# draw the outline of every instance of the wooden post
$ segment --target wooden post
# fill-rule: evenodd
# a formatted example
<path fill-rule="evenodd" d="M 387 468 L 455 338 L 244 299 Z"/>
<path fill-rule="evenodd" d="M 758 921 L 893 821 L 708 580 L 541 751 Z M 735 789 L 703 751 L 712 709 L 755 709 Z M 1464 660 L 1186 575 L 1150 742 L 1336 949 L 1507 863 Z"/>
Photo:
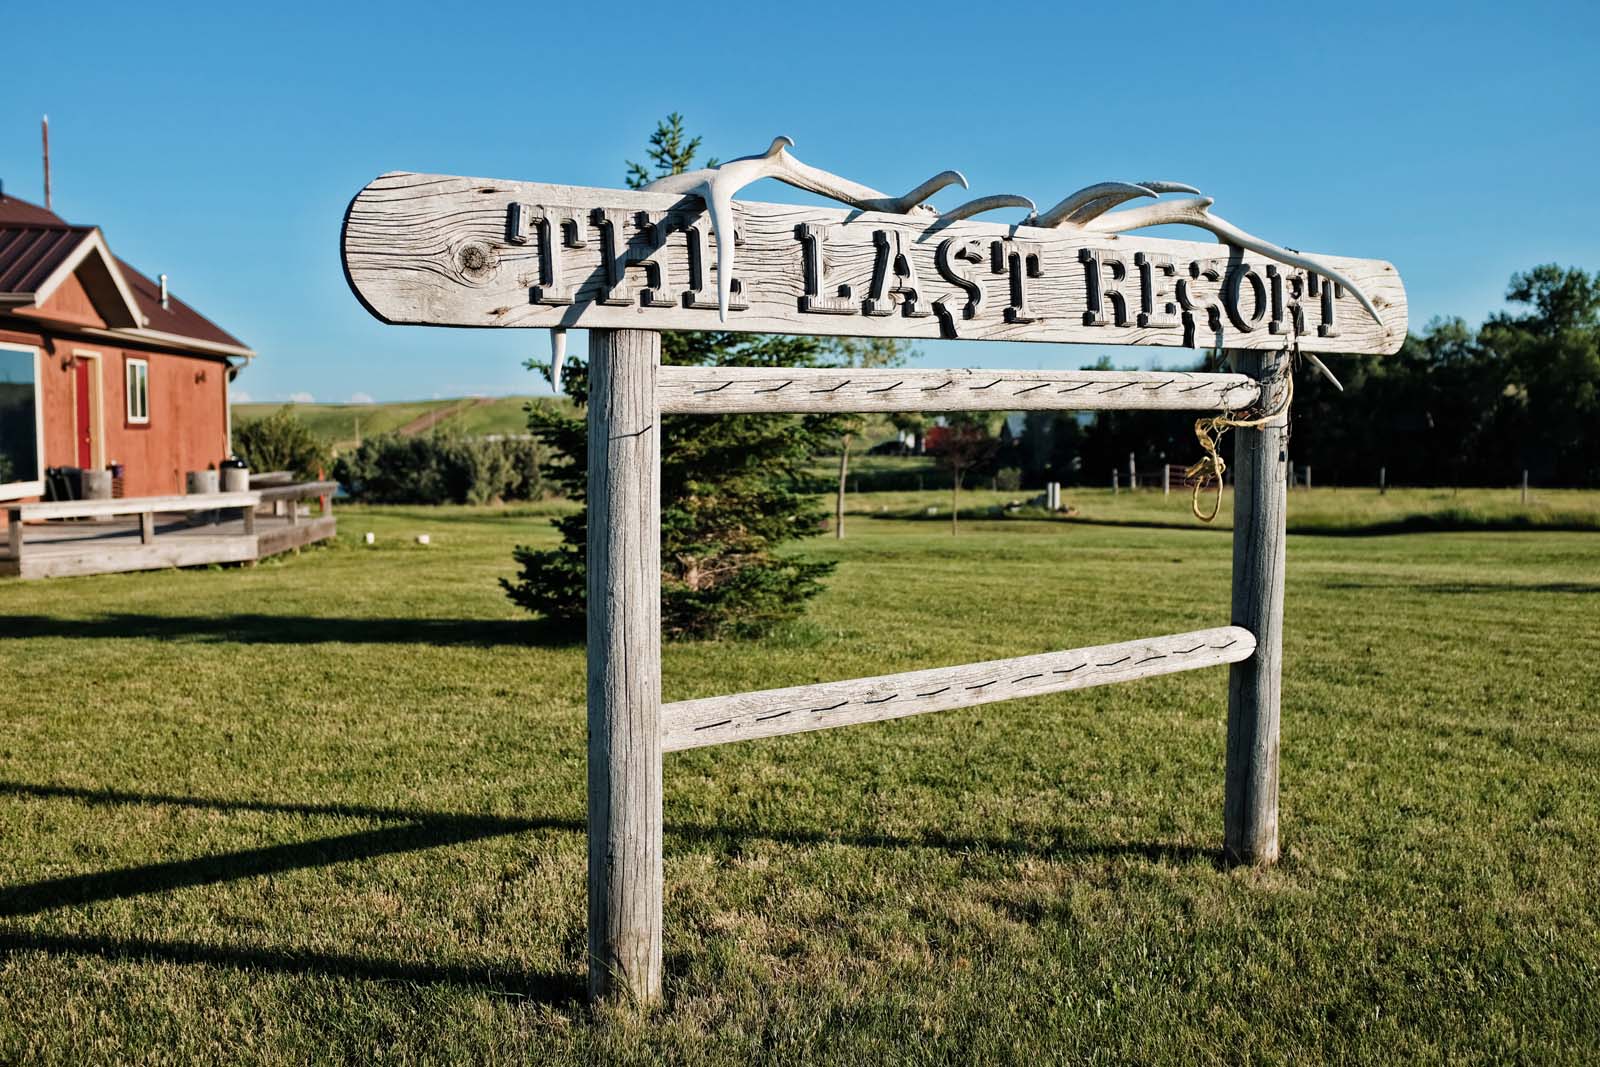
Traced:
<path fill-rule="evenodd" d="M 24 533 L 20 510 L 13 508 L 8 511 L 8 530 L 9 552 L 12 559 L 20 562 L 22 553 Z"/>
<path fill-rule="evenodd" d="M 1277 826 L 1280 699 L 1287 490 L 1287 419 L 1260 428 L 1235 430 L 1235 494 L 1231 623 L 1250 631 L 1258 639 L 1255 655 L 1230 667 L 1224 817 L 1226 858 L 1229 863 L 1263 865 L 1275 862 L 1279 853 Z M 1234 351 L 1234 367 L 1244 373 L 1263 378 L 1276 373 L 1281 354 Z M 1263 404 L 1270 410 L 1280 399 L 1263 392 Z"/>
<path fill-rule="evenodd" d="M 1130 491 L 1138 489 L 1138 482 L 1135 453 L 1130 452 L 1128 462 L 1129 484 Z"/>
<path fill-rule="evenodd" d="M 244 534 L 248 536 L 254 536 L 256 532 L 256 508 L 251 506 L 241 509 L 241 514 Z"/>
<path fill-rule="evenodd" d="M 662 749 L 660 696 L 660 633 L 659 436 L 656 380 L 661 338 L 656 332 L 632 330 L 590 331 L 588 431 L 588 894 L 589 992 L 592 1000 L 622 996 L 644 1004 L 660 998 L 662 961 Z"/>
<path fill-rule="evenodd" d="M 154 519 L 153 512 L 146 511 L 139 514 L 141 544 L 148 545 L 154 542 Z"/>
<path fill-rule="evenodd" d="M 1528 489 L 1529 481 L 1528 472 L 1525 468 L 1522 472 L 1521 485 L 1521 505 L 1526 506 L 1528 499 Z"/>
<path fill-rule="evenodd" d="M 1312 467 L 1308 464 L 1303 469 L 1303 480 L 1304 488 L 1308 490 L 1312 489 Z"/>
<path fill-rule="evenodd" d="M 1171 465 L 1163 462 L 1162 475 L 1162 487 L 1164 496 L 1170 496 L 1171 478 Z"/>
<path fill-rule="evenodd" d="M 1119 476 L 1117 471 L 1113 468 L 1111 476 L 1111 486 L 1113 494 L 1116 495 L 1119 491 Z"/>
<path fill-rule="evenodd" d="M 1386 477 L 1386 466 L 1381 466 L 1379 473 L 1379 487 L 1380 495 L 1385 495 L 1387 490 Z"/>

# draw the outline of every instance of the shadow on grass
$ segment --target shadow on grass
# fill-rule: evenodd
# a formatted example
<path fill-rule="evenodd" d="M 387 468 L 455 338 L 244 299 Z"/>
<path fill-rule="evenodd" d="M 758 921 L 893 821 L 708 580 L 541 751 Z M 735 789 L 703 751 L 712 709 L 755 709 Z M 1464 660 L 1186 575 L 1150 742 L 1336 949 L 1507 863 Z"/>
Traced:
<path fill-rule="evenodd" d="M 1324 582 L 1323 587 L 1330 589 L 1377 589 L 1433 595 L 1459 595 L 1517 593 L 1543 593 L 1589 595 L 1600 593 L 1600 583 L 1570 582 L 1527 583 L 1505 582 L 1440 582 L 1368 581 L 1343 580 Z"/>
<path fill-rule="evenodd" d="M 126 638 L 183 640 L 206 643 L 277 644 L 412 644 L 464 647 L 493 647 L 512 646 L 569 647 L 582 643 L 569 631 L 540 618 L 517 619 L 359 618 L 251 614 L 175 615 L 108 613 L 83 620 L 39 615 L 20 615 L 0 619 L 0 638 Z"/>
<path fill-rule="evenodd" d="M 533 831 L 585 832 L 586 824 L 582 818 L 527 818 L 431 812 L 374 806 L 215 799 L 165 794 L 0 782 L 0 795 L 71 800 L 91 805 L 169 806 L 203 810 L 256 812 L 393 821 L 399 825 L 299 842 L 0 887 L 0 918 L 22 917 L 57 908 L 350 862 Z M 794 845 L 836 845 L 872 849 L 932 849 L 957 852 L 989 852 L 1049 859 L 1134 857 L 1156 862 L 1190 862 L 1200 858 L 1221 865 L 1221 851 L 1161 843 L 1038 842 L 950 835 L 936 831 L 916 836 L 795 829 L 782 830 L 669 822 L 664 836 L 678 841 L 734 851 L 751 839 Z"/>
<path fill-rule="evenodd" d="M 110 960 L 145 960 L 183 964 L 198 964 L 285 974 L 365 980 L 465 986 L 492 993 L 534 999 L 557 1007 L 580 1004 L 585 994 L 584 981 L 577 975 L 549 972 L 530 972 L 490 965 L 445 964 L 436 965 L 340 954 L 266 948 L 238 948 L 178 941 L 0 930 L 0 957 L 31 950 L 56 955 L 88 955 Z"/>
<path fill-rule="evenodd" d="M 584 832 L 584 820 L 568 818 L 520 818 L 442 813 L 358 805 L 223 800 L 165 794 L 0 782 L 0 795 L 70 800 L 91 805 L 141 805 L 399 821 L 400 825 L 185 860 L 168 861 L 0 887 L 0 918 L 20 918 L 62 908 L 380 857 L 532 831 Z M 418 964 L 350 955 L 205 945 L 194 943 L 0 930 L 0 955 L 25 950 L 211 964 L 292 973 L 466 985 L 558 1003 L 577 999 L 583 991 L 575 978 L 558 974 L 521 974 L 501 968 Z M 915 837 L 796 829 L 773 830 L 671 823 L 665 829 L 666 838 L 734 852 L 751 839 L 796 845 L 837 845 L 873 849 L 927 848 L 960 852 L 986 852 L 1051 859 L 1129 857 L 1155 863 L 1188 863 L 1203 859 L 1221 869 L 1221 851 L 1161 843 L 1043 843 L 930 834 Z"/>

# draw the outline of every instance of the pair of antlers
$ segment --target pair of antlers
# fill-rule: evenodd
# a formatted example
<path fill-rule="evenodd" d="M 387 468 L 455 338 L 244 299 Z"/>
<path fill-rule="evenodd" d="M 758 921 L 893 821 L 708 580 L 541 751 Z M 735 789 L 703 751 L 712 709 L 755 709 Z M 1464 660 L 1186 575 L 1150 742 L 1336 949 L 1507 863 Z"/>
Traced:
<path fill-rule="evenodd" d="M 1171 181 L 1103 182 L 1080 189 L 1041 214 L 1029 198 L 1009 193 L 973 199 L 941 214 L 925 203 L 933 194 L 951 185 L 969 186 L 963 174 L 953 170 L 942 171 L 900 197 L 892 197 L 848 179 L 802 163 L 788 152 L 793 140 L 780 135 L 763 154 L 739 158 L 714 167 L 664 177 L 644 187 L 646 191 L 696 195 L 706 202 L 711 213 L 720 263 L 732 264 L 734 255 L 732 198 L 737 191 L 758 180 L 769 177 L 865 211 L 931 215 L 943 222 L 957 221 L 1000 208 L 1023 207 L 1031 212 L 1021 225 L 1077 231 L 1087 234 L 1117 234 L 1159 225 L 1184 224 L 1207 230 L 1224 241 L 1287 265 L 1312 271 L 1344 287 L 1376 321 L 1381 321 L 1376 307 L 1356 283 L 1320 261 L 1255 237 L 1208 211 L 1214 201 L 1191 186 Z M 1193 197 L 1107 214 L 1113 208 L 1135 198 L 1157 198 L 1166 193 L 1189 193 Z M 732 269 L 718 269 L 719 314 L 725 322 Z"/>
<path fill-rule="evenodd" d="M 1067 230 L 1088 235 L 1118 234 L 1160 225 L 1181 224 L 1206 230 L 1225 242 L 1257 253 L 1282 264 L 1308 270 L 1344 287 L 1376 321 L 1382 321 L 1372 301 L 1353 280 L 1314 258 L 1263 240 L 1209 212 L 1214 201 L 1189 185 L 1172 181 L 1104 182 L 1082 188 L 1040 214 L 1031 199 L 1013 193 L 974 198 L 942 214 L 925 203 L 932 195 L 953 184 L 968 188 L 967 179 L 956 170 L 941 171 L 898 198 L 799 161 L 788 151 L 794 141 L 779 135 L 764 153 L 731 160 L 716 166 L 663 177 L 643 187 L 645 191 L 696 196 L 705 202 L 710 212 L 719 266 L 717 272 L 719 321 L 726 322 L 735 255 L 733 195 L 762 178 L 772 178 L 863 211 L 926 215 L 944 225 L 993 210 L 1020 207 L 1030 212 L 1020 225 Z M 552 382 L 558 382 L 565 351 L 565 330 L 553 330 Z M 1158 198 L 1165 193 L 1191 193 L 1189 197 L 1112 212 L 1113 208 L 1138 198 Z"/>

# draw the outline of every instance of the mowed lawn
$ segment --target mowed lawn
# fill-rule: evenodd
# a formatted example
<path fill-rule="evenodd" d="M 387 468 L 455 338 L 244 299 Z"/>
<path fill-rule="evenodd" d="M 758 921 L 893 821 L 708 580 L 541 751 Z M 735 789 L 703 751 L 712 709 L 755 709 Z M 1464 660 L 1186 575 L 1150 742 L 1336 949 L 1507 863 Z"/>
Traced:
<path fill-rule="evenodd" d="M 516 541 L 551 541 L 547 509 L 342 509 L 340 543 L 255 567 L 0 585 L 0 1063 L 119 1063 L 1243 1063 L 1593 1063 L 1600 1040 L 1600 533 L 1558 530 L 1290 536 L 1282 768 L 1282 864 L 1265 872 L 1220 867 L 1226 669 L 666 757 L 666 1005 L 647 1017 L 584 1005 L 584 691 L 582 647 L 552 642 L 496 589 Z M 764 642 L 669 645 L 663 670 L 669 699 L 997 658 L 1227 623 L 1230 535 L 1185 521 L 1186 499 L 1085 502 L 1086 522 L 968 521 L 955 539 L 942 522 L 871 518 L 875 501 L 858 498 L 846 541 L 813 540 L 799 550 L 842 562 L 805 619 Z M 1345 518 L 1363 496 L 1299 498 Z"/>

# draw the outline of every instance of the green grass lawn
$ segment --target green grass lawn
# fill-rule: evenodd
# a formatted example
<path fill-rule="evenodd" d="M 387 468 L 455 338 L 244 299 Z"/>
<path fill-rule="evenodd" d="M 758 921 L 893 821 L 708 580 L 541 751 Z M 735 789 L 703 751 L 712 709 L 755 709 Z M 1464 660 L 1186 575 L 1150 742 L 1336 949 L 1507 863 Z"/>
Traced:
<path fill-rule="evenodd" d="M 582 648 L 548 642 L 495 588 L 517 541 L 550 542 L 549 506 L 514 509 L 341 509 L 339 543 L 257 566 L 0 585 L 0 1063 L 980 1063 L 1593 1063 L 1600 1022 L 1600 534 L 1559 529 L 1290 536 L 1283 724 L 1281 865 L 1261 872 L 1219 866 L 1226 670 L 1218 669 L 879 724 L 675 754 L 666 758 L 666 1006 L 646 1018 L 584 1006 L 584 693 Z M 669 645 L 663 669 L 668 700 L 1008 656 L 1224 624 L 1228 617 L 1230 537 L 1183 520 L 1186 499 L 1068 494 L 1086 521 L 970 521 L 954 539 L 943 522 L 875 517 L 940 501 L 855 498 L 848 538 L 812 540 L 799 550 L 842 562 L 806 618 L 764 642 Z M 1290 514 L 1370 515 L 1382 526 L 1448 505 L 1318 490 Z M 1463 494 L 1450 506 L 1507 510 L 1501 499 Z M 1594 498 L 1575 494 L 1559 507 L 1593 514 Z"/>

